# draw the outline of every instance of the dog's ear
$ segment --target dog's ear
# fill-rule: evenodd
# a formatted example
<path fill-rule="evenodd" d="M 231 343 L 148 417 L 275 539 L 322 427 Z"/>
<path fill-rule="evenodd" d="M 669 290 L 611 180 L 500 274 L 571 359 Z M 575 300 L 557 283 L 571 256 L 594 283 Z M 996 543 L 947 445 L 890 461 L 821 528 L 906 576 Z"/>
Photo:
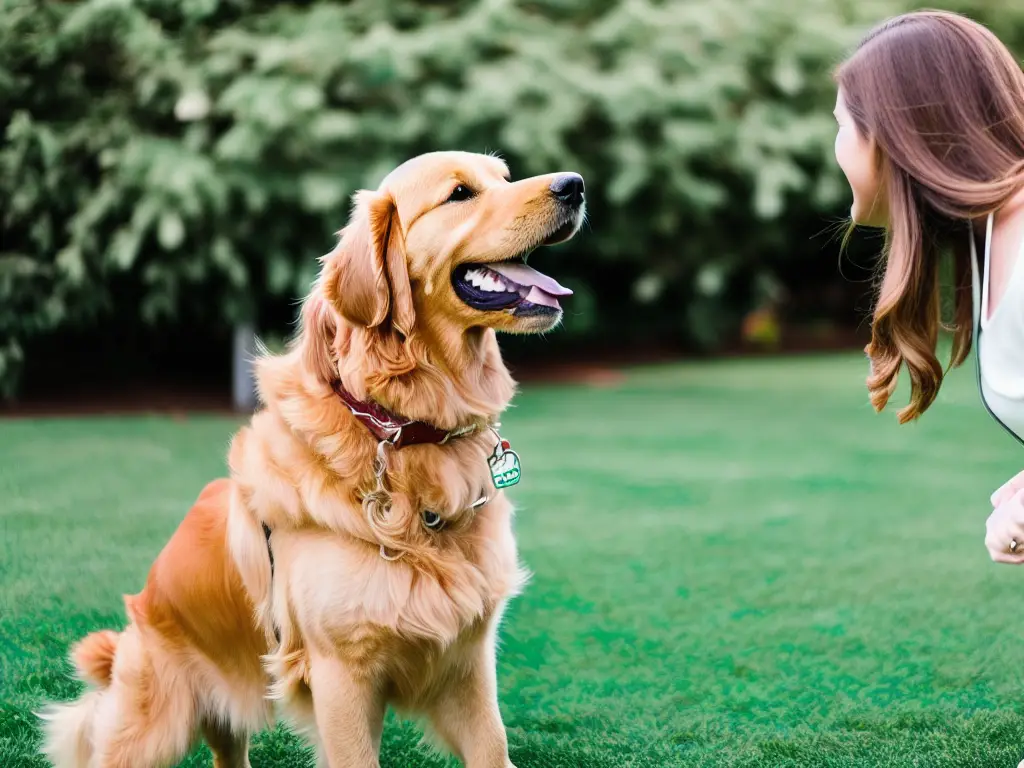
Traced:
<path fill-rule="evenodd" d="M 337 333 L 337 325 L 336 318 L 330 306 L 323 296 L 320 286 L 316 286 L 303 304 L 300 319 L 300 333 L 298 342 L 305 367 L 323 381 L 329 383 L 338 377 L 337 355 L 334 349 Z"/>
<path fill-rule="evenodd" d="M 337 248 L 329 255 L 325 266 L 324 295 L 344 318 L 354 324 L 373 329 L 388 323 L 406 337 L 412 332 L 415 316 L 403 235 L 393 199 L 387 194 L 363 190 L 356 194 L 350 221 L 343 231 Z"/>

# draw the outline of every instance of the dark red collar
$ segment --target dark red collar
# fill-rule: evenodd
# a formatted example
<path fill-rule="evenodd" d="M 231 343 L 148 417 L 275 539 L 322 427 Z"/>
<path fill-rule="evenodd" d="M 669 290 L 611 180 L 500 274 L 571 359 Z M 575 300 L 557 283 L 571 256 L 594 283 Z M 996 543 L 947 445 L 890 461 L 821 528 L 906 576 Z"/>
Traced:
<path fill-rule="evenodd" d="M 477 431 L 478 426 L 466 427 L 451 431 L 446 431 L 423 421 L 406 420 L 391 413 L 378 404 L 358 400 L 344 389 L 340 380 L 335 380 L 332 384 L 332 388 L 353 414 L 378 440 L 389 442 L 396 448 L 420 444 L 443 444 L 454 438 L 467 435 Z"/>

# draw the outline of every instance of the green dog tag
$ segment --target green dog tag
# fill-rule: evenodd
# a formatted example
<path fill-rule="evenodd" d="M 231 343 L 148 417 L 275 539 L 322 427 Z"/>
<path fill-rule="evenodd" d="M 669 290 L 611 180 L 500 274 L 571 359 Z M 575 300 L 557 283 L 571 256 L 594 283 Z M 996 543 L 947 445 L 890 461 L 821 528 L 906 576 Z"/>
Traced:
<path fill-rule="evenodd" d="M 499 439 L 493 454 L 488 460 L 494 486 L 499 490 L 516 485 L 521 479 L 521 469 L 519 457 L 515 452 L 511 450 L 508 441 Z"/>

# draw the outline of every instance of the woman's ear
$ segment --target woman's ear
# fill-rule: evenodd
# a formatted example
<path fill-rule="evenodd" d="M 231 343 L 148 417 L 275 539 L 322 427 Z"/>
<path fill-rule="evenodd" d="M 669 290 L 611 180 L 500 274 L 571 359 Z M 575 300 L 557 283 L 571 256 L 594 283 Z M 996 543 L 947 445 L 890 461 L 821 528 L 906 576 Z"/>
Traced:
<path fill-rule="evenodd" d="M 326 257 L 322 283 L 324 297 L 336 308 L 340 315 L 353 324 L 367 328 L 374 328 L 388 324 L 407 337 L 412 331 L 415 315 L 403 236 L 394 200 L 388 194 L 363 190 L 356 193 L 351 217 L 334 251 Z"/>

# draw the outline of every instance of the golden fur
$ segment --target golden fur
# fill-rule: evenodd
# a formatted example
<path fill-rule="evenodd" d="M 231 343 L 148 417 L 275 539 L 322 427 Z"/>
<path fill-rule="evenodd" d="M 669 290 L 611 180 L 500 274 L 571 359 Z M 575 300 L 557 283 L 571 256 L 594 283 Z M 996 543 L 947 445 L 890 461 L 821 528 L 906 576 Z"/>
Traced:
<path fill-rule="evenodd" d="M 178 761 L 202 733 L 219 768 L 248 766 L 248 738 L 271 721 L 270 699 L 316 747 L 321 766 L 377 766 L 384 708 L 396 706 L 428 721 L 442 742 L 471 767 L 511 767 L 496 693 L 495 638 L 503 607 L 524 583 L 511 526 L 512 507 L 493 487 L 486 461 L 497 440 L 488 428 L 514 395 L 514 384 L 501 359 L 494 331 L 535 332 L 552 328 L 559 316 L 473 310 L 456 296 L 450 277 L 458 265 L 499 261 L 576 233 L 583 206 L 568 210 L 550 190 L 554 174 L 509 183 L 504 163 L 494 157 L 461 153 L 436 153 L 413 159 L 388 176 L 377 191 L 358 192 L 350 220 L 302 309 L 300 333 L 287 353 L 260 358 L 256 375 L 263 407 L 235 437 L 229 453 L 230 477 L 209 484 L 155 562 L 142 592 L 126 599 L 128 628 L 89 634 L 70 653 L 89 689 L 77 702 L 51 706 L 45 713 L 45 752 L 58 768 L 154 768 Z M 441 445 L 417 445 L 387 452 L 386 494 L 375 496 L 377 441 L 331 390 L 335 378 L 356 398 L 376 401 L 394 412 L 450 429 L 476 425 L 481 430 Z M 443 531 L 431 531 L 420 522 L 425 509 L 447 521 Z M 445 203 L 456 183 L 473 188 L 472 200 Z M 272 529 L 273 574 L 262 524 Z"/>

